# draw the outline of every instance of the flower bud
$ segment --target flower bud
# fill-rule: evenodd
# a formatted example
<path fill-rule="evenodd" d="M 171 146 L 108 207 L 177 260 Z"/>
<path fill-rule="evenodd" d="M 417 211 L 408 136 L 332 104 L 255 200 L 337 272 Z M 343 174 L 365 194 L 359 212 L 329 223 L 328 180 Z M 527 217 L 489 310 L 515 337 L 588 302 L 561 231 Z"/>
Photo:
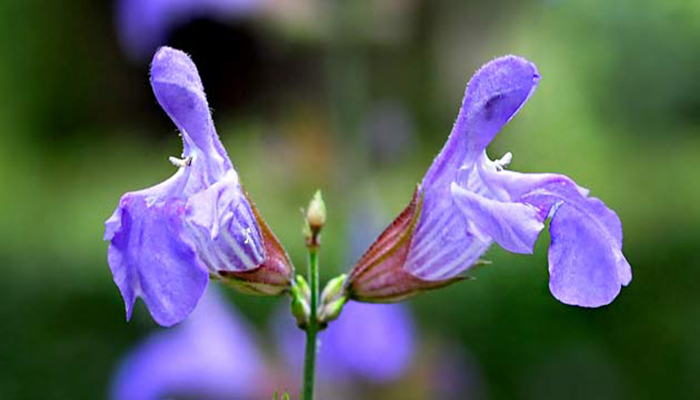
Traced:
<path fill-rule="evenodd" d="M 345 273 L 330 280 L 326 285 L 322 292 L 321 299 L 321 303 L 324 304 L 336 300 L 336 299 L 345 295 L 345 284 L 347 280 L 347 276 Z"/>
<path fill-rule="evenodd" d="M 318 317 L 320 323 L 322 328 L 325 328 L 329 322 L 334 320 L 338 318 L 343 308 L 347 301 L 347 297 L 344 296 L 328 303 L 323 303 Z"/>
<path fill-rule="evenodd" d="M 343 274 L 330 280 L 326 285 L 322 292 L 321 299 L 321 304 L 318 318 L 323 328 L 331 321 L 337 319 L 341 312 L 343 307 L 347 301 L 347 289 L 346 285 L 347 279 L 347 274 Z"/>
<path fill-rule="evenodd" d="M 326 207 L 319 189 L 314 195 L 311 201 L 310 201 L 306 216 L 307 221 L 312 231 L 320 231 L 326 221 Z"/>
<path fill-rule="evenodd" d="M 311 293 L 310 287 L 309 286 L 305 279 L 302 275 L 296 275 L 296 277 L 295 281 L 296 285 L 301 292 L 305 299 L 310 299 Z"/>
<path fill-rule="evenodd" d="M 292 299 L 291 304 L 291 311 L 296 320 L 298 326 L 303 329 L 308 325 L 310 314 L 309 298 L 304 292 L 304 288 L 297 284 L 291 287 L 291 295 Z M 308 286 L 306 286 L 307 290 Z"/>

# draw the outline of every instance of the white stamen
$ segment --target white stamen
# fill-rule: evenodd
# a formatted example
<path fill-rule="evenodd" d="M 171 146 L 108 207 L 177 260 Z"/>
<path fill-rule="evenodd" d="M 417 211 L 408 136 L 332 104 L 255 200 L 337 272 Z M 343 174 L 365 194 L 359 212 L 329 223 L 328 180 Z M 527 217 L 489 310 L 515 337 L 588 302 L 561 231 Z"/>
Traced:
<path fill-rule="evenodd" d="M 189 156 L 184 159 L 180 159 L 175 157 L 170 156 L 172 157 L 169 157 L 169 161 L 175 166 L 179 168 L 183 168 L 191 165 L 192 160 L 192 156 Z"/>
<path fill-rule="evenodd" d="M 509 165 L 512 160 L 513 157 L 511 152 L 506 152 L 500 159 L 496 160 L 493 162 L 495 166 L 498 171 L 504 170 L 506 166 Z"/>

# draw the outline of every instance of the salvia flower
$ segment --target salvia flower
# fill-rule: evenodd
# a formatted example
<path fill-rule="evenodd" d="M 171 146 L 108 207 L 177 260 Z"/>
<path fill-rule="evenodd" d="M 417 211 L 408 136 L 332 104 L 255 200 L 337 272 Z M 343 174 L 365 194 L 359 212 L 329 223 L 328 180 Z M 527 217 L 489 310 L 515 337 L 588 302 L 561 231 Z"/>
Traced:
<path fill-rule="evenodd" d="M 540 77 L 535 65 L 520 57 L 507 56 L 489 62 L 474 75 L 467 87 L 459 115 L 446 144 L 429 169 L 409 206 L 385 231 L 355 266 L 350 278 L 349 291 L 354 298 L 369 301 L 388 301 L 400 299 L 418 291 L 448 283 L 477 263 L 479 258 L 494 241 L 510 252 L 530 254 L 546 219 L 550 218 L 551 243 L 549 251 L 550 290 L 557 299 L 567 304 L 589 307 L 596 307 L 610 303 L 631 279 L 631 268 L 622 253 L 622 230 L 620 221 L 615 213 L 566 176 L 554 174 L 526 174 L 504 170 L 511 159 L 510 152 L 499 160 L 491 161 L 486 154 L 486 148 L 500 130 L 519 110 L 534 92 Z"/>
<path fill-rule="evenodd" d="M 318 374 L 321 381 L 332 382 L 359 380 L 381 383 L 387 383 L 399 378 L 410 369 L 416 346 L 416 331 L 410 311 L 402 304 L 365 304 L 351 301 L 344 307 L 341 317 L 319 333 Z M 302 371 L 303 355 L 304 333 L 295 326 L 294 319 L 289 316 L 285 309 L 281 309 L 285 312 L 277 314 L 273 323 L 273 327 L 280 351 L 286 362 L 295 371 Z"/>
<path fill-rule="evenodd" d="M 190 316 L 174 329 L 154 333 L 132 351 L 122 360 L 113 377 L 110 393 L 111 400 L 155 400 L 182 396 L 200 399 L 249 399 L 258 398 L 264 383 L 263 376 L 264 364 L 262 355 L 258 350 L 253 334 L 245 322 L 227 303 L 221 294 L 210 288 Z"/>
<path fill-rule="evenodd" d="M 221 278 L 247 291 L 273 295 L 287 291 L 293 272 L 288 257 L 247 196 L 215 130 L 201 82 L 196 67 L 187 54 L 164 46 L 154 56 L 151 69 L 151 83 L 157 100 L 179 129 L 184 143 L 182 159 L 171 159 L 178 169 L 172 177 L 152 187 L 123 195 L 115 212 L 106 222 L 104 239 L 110 241 L 108 259 L 114 279 L 125 301 L 127 318 L 130 318 L 136 297 L 142 297 L 157 324 L 170 326 L 184 319 L 195 307 L 205 289 L 210 275 Z"/>
<path fill-rule="evenodd" d="M 206 18 L 218 20 L 225 20 L 250 17 L 261 9 L 264 4 L 264 0 L 119 0 L 117 4 L 117 25 L 122 45 L 129 55 L 135 59 L 147 59 L 158 46 L 165 44 L 171 31 L 197 18 Z"/>

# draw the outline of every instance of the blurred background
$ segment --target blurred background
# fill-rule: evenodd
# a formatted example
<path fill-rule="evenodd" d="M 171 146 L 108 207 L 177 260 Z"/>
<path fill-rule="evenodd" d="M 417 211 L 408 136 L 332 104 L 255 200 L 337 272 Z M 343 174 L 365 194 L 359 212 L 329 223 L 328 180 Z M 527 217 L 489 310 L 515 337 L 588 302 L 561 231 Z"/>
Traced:
<path fill-rule="evenodd" d="M 634 280 L 610 306 L 593 310 L 568 307 L 556 301 L 547 290 L 547 233 L 541 237 L 534 256 L 513 255 L 494 246 L 485 256 L 494 263 L 472 273 L 477 279 L 414 298 L 402 309 L 412 317 L 413 340 L 405 367 L 387 379 L 325 382 L 326 398 L 419 399 L 695 399 L 700 397 L 700 84 L 700 1 L 623 0 L 433 1 L 423 0 L 333 1 L 311 0 L 172 0 L 70 1 L 2 0 L 0 7 L 0 399 L 109 399 L 121 361 L 149 337 L 162 334 L 140 301 L 130 324 L 125 322 L 123 303 L 108 268 L 102 227 L 122 193 L 159 183 L 175 171 L 166 158 L 182 151 L 175 127 L 155 101 L 148 80 L 149 61 L 157 45 L 167 44 L 189 52 L 198 66 L 220 136 L 247 189 L 301 272 L 306 269 L 299 208 L 307 203 L 316 188 L 324 190 L 330 220 L 323 237 L 322 274 L 327 279 L 350 268 L 357 254 L 356 243 L 365 244 L 402 209 L 451 130 L 467 80 L 480 65 L 499 55 L 515 53 L 536 62 L 543 78 L 535 95 L 488 149 L 492 159 L 513 151 L 512 170 L 527 172 L 559 172 L 570 176 L 616 211 L 624 223 L 624 252 L 633 268 Z M 273 389 L 295 390 L 295 374 L 279 345 L 276 316 L 287 300 L 247 297 L 226 289 L 222 295 L 254 341 L 267 391 L 248 398 L 271 398 Z"/>

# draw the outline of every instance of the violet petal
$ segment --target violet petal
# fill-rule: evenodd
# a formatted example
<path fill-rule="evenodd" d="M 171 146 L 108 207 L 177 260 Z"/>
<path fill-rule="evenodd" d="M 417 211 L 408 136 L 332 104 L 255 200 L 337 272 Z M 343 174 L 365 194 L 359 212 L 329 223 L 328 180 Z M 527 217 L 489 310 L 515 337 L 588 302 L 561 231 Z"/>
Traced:
<path fill-rule="evenodd" d="M 467 219 L 474 224 L 475 228 L 491 238 L 506 250 L 517 253 L 529 254 L 533 252 L 534 245 L 540 232 L 544 227 L 543 221 L 539 217 L 537 209 L 527 204 L 512 202 L 504 202 L 484 197 L 463 188 L 453 182 L 452 189 L 452 194 L 455 201 Z"/>
<path fill-rule="evenodd" d="M 183 137 L 184 147 L 183 157 L 191 156 L 196 157 L 200 154 L 194 150 L 199 150 L 204 153 L 208 170 L 217 180 L 224 171 L 232 168 L 230 161 L 218 138 L 214 126 L 209 108 L 199 74 L 195 65 L 189 57 L 184 52 L 167 47 L 161 47 L 155 55 L 151 67 L 151 84 L 157 100 L 179 129 Z"/>
<path fill-rule="evenodd" d="M 599 199 L 585 197 L 571 181 L 560 181 L 540 187 L 520 200 L 540 209 L 542 214 L 553 214 L 550 225 L 551 243 L 549 252 L 550 289 L 556 298 L 567 304 L 589 307 L 596 307 L 608 304 L 618 295 L 621 286 L 629 284 L 632 278 L 631 268 L 622 252 L 622 232 L 620 220 L 615 213 L 604 205 Z"/>
<path fill-rule="evenodd" d="M 180 321 L 194 309 L 207 284 L 208 274 L 195 254 L 194 245 L 185 239 L 182 218 L 185 211 L 185 203 L 179 200 L 162 200 L 137 192 L 125 195 L 120 202 L 120 206 L 107 224 L 113 226 L 107 238 L 111 241 L 108 251 L 108 259 L 115 282 L 119 288 L 125 301 L 127 318 L 130 319 L 136 297 L 142 297 L 155 321 L 164 326 L 170 326 Z M 120 222 L 115 226 L 117 218 Z"/>

